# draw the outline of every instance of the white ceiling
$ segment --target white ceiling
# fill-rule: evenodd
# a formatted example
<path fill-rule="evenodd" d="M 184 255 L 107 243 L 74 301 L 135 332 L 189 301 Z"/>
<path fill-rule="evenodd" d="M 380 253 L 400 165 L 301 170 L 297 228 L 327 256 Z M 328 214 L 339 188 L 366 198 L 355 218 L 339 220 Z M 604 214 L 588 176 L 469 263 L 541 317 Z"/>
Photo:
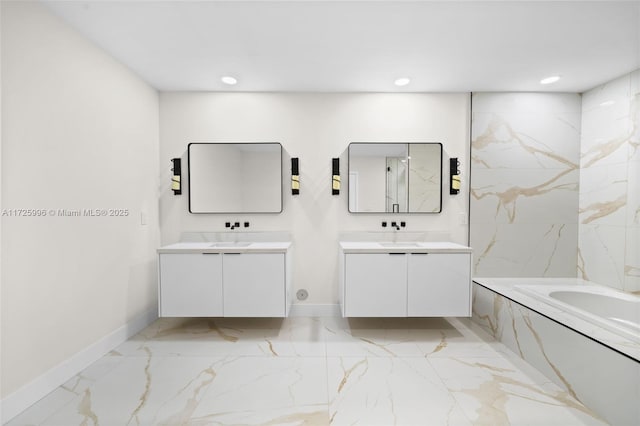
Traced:
<path fill-rule="evenodd" d="M 492 91 L 554 91 L 581 92 L 640 67 L 640 1 L 579 1 L 557 2 L 529 1 L 492 2 L 480 1 L 185 1 L 44 1 L 52 11 L 160 90 L 234 91 L 407 92 Z M 563 78 L 553 85 L 540 86 L 539 79 L 558 73 Z M 222 75 L 233 75 L 240 81 L 232 88 L 219 82 Z M 411 84 L 402 88 L 394 87 L 393 80 L 404 76 L 411 77 Z"/>

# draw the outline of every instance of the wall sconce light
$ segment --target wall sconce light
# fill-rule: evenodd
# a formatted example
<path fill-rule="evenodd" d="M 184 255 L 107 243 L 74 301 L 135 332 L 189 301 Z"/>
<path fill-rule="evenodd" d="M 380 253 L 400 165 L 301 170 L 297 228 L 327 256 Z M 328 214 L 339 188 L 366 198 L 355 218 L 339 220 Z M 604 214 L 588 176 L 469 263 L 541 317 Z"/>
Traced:
<path fill-rule="evenodd" d="M 461 183 L 459 167 L 460 165 L 458 158 L 450 158 L 450 195 L 458 194 L 460 190 L 460 185 Z"/>
<path fill-rule="evenodd" d="M 298 195 L 300 192 L 299 169 L 299 158 L 291 158 L 291 187 L 292 195 Z"/>
<path fill-rule="evenodd" d="M 173 165 L 172 169 L 173 173 L 171 180 L 171 188 L 175 195 L 181 195 L 181 158 L 174 158 L 170 161 L 172 161 Z"/>
<path fill-rule="evenodd" d="M 339 195 L 340 191 L 340 177 L 339 162 L 339 158 L 333 158 L 332 161 L 332 195 Z"/>

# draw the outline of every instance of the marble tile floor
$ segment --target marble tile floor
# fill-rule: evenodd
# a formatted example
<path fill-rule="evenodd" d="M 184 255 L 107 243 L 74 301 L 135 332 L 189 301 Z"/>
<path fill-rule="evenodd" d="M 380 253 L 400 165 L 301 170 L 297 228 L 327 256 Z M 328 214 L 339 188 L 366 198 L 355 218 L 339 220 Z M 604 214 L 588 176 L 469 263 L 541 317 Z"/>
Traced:
<path fill-rule="evenodd" d="M 11 421 L 8 426 L 39 425 L 114 425 L 511 425 L 601 425 L 606 423 L 467 319 L 357 319 L 296 317 L 283 319 L 160 319 L 73 378 Z"/>

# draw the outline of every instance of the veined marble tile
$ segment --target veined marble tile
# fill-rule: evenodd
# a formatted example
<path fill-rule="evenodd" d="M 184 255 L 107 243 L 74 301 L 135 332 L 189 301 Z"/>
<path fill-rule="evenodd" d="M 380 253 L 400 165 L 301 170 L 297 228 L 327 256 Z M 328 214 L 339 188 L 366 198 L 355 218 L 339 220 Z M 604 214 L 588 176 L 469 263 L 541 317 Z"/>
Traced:
<path fill-rule="evenodd" d="M 174 336 L 177 340 L 181 334 L 184 340 L 192 331 L 197 334 L 196 330 L 204 330 L 208 328 L 206 319 L 196 318 L 159 318 L 147 327 L 132 337 L 109 352 L 108 356 L 114 356 L 118 357 L 125 356 L 146 356 L 146 352 L 142 350 L 144 343 L 151 339 L 161 339 L 168 336 Z"/>
<path fill-rule="evenodd" d="M 602 103 L 610 101 L 618 101 L 628 99 L 632 91 L 634 77 L 637 78 L 638 72 L 625 75 L 601 85 L 582 94 L 582 101 L 583 113 L 596 109 L 602 108 Z"/>
<path fill-rule="evenodd" d="M 625 118 L 621 118 L 618 124 L 608 122 L 602 118 L 602 125 L 597 124 L 598 120 L 593 120 L 595 131 L 589 131 L 588 126 L 590 125 L 585 125 L 586 129 L 582 139 L 582 143 L 580 159 L 581 168 L 583 169 L 595 166 L 612 165 L 621 165 L 625 164 L 629 156 L 629 146 L 628 142 L 630 136 L 627 127 L 628 122 Z"/>
<path fill-rule="evenodd" d="M 624 286 L 624 274 L 626 230 L 624 226 L 617 226 L 581 224 L 579 232 L 578 277 L 622 290 Z"/>
<path fill-rule="evenodd" d="M 489 93 L 475 92 L 473 95 L 473 111 L 481 113 L 491 112 L 492 113 L 498 112 L 499 113 L 512 112 L 536 114 L 543 112 L 556 113 L 573 112 L 580 112 L 581 108 L 581 98 L 579 94 L 556 93 L 524 93 L 520 92 L 510 93 L 497 93 L 493 92 Z"/>
<path fill-rule="evenodd" d="M 577 235 L 577 209 L 579 197 L 579 181 L 581 110 L 581 97 L 573 94 L 481 93 L 473 95 L 472 150 L 472 171 L 470 211 L 471 244 L 474 248 L 475 274 L 479 276 L 571 276 L 575 274 Z"/>
<path fill-rule="evenodd" d="M 228 360 L 208 358 L 155 357 L 149 352 L 147 357 L 127 357 L 110 373 L 88 388 L 70 404 L 45 421 L 43 425 L 95 424 L 109 425 L 132 424 L 145 425 L 178 424 L 189 418 L 204 392 L 216 378 L 217 372 Z"/>
<path fill-rule="evenodd" d="M 328 318 L 323 320 L 326 332 L 325 337 L 327 356 L 373 356 L 380 357 L 421 356 L 421 352 L 410 333 L 410 328 L 415 328 L 417 323 L 407 318 L 343 318 L 339 319 Z M 423 321 L 418 324 L 427 327 L 440 326 L 442 323 Z"/>
<path fill-rule="evenodd" d="M 89 387 L 93 385 L 101 378 L 113 371 L 124 359 L 123 357 L 116 357 L 107 355 L 85 369 L 66 382 L 29 409 L 19 415 L 6 425 L 8 426 L 31 425 L 41 424 L 63 407 L 75 400 L 80 396 L 84 394 Z"/>
<path fill-rule="evenodd" d="M 139 334 L 123 353 L 112 352 L 11 422 L 11 426 L 34 424 L 67 426 L 72 424 L 129 425 L 155 426 L 165 424 L 220 425 L 257 424 L 292 425 L 391 424 L 405 425 L 410 424 L 471 424 L 459 401 L 443 384 L 430 362 L 454 357 L 492 360 L 506 358 L 508 351 L 502 344 L 484 340 L 476 326 L 464 320 L 436 318 L 291 318 L 278 320 L 264 319 L 211 319 L 159 320 Z M 235 356 L 236 344 L 243 343 L 261 349 L 257 342 L 269 335 L 273 350 L 286 352 L 289 344 L 296 346 L 289 355 L 261 354 L 254 356 Z M 307 344 L 321 343 L 339 353 L 340 345 L 347 344 L 346 356 L 316 356 L 314 350 L 299 350 Z M 540 404 L 535 407 L 545 425 L 554 418 L 569 419 L 552 405 Z M 194 355 L 211 343 L 216 343 L 220 352 L 215 356 Z M 514 368 L 529 374 L 524 364 Z M 373 356 L 357 356 L 361 352 Z"/>
<path fill-rule="evenodd" d="M 187 424 L 190 426 L 205 426 L 216 425 L 225 426 L 248 425 L 271 425 L 275 426 L 284 425 L 288 426 L 307 425 L 317 426 L 330 424 L 328 404 L 318 404 L 320 405 L 290 407 L 275 409 L 238 411 L 217 413 L 191 418 Z"/>
<path fill-rule="evenodd" d="M 473 186 L 471 190 L 471 223 L 527 224 L 532 223 L 576 223 L 576 207 L 578 203 L 578 188 L 579 174 L 577 170 L 494 170 L 480 169 L 473 172 Z"/>
<path fill-rule="evenodd" d="M 601 339 L 611 344 L 621 338 L 611 333 L 566 312 L 552 307 L 518 292 L 512 284 L 525 284 L 525 280 L 514 280 L 499 286 L 500 279 L 489 279 L 482 282 L 506 294 L 507 298 L 479 285 L 474 285 L 473 320 L 506 345 L 519 356 L 537 369 L 533 374 L 543 374 L 565 391 L 564 400 L 573 402 L 570 406 L 587 415 L 590 411 L 575 405 L 576 400 L 592 407 L 614 424 L 635 424 L 640 417 L 636 402 L 640 394 L 639 382 L 640 368 L 637 362 L 585 336 Z M 552 284 L 549 279 L 537 285 Z M 537 312 L 550 316 L 554 321 L 548 319 Z M 532 307 L 535 311 L 527 309 L 521 303 Z M 583 334 L 573 331 L 570 327 L 580 330 Z M 509 298 L 519 302 L 512 302 Z"/>
<path fill-rule="evenodd" d="M 262 333 L 251 332 L 244 335 L 241 341 L 235 334 L 220 329 L 219 332 L 203 334 L 183 333 L 178 333 L 174 335 L 167 335 L 160 338 L 151 339 L 144 343 L 137 352 L 137 356 L 144 356 L 147 349 L 160 356 L 217 356 L 224 354 L 239 356 L 275 356 L 270 350 L 267 337 Z"/>
<path fill-rule="evenodd" d="M 625 250 L 624 283 L 623 289 L 628 292 L 640 293 L 640 226 L 626 227 L 626 246 Z"/>
<path fill-rule="evenodd" d="M 631 161 L 628 166 L 627 202 L 626 215 L 627 213 L 626 222 L 627 227 L 640 226 L 640 161 Z"/>
<path fill-rule="evenodd" d="M 424 358 L 338 357 L 328 357 L 328 384 L 331 425 L 423 425 L 427 423 L 436 425 L 453 424 L 460 425 L 471 424 L 459 406 L 446 389 L 428 361 Z"/>
<path fill-rule="evenodd" d="M 275 352 L 279 356 L 320 356 L 324 357 L 326 355 L 325 338 L 327 332 L 321 318 L 297 317 L 287 318 L 283 321 L 283 325 L 276 337 L 271 339 L 267 342 L 271 351 Z"/>
<path fill-rule="evenodd" d="M 637 122 L 637 105 L 639 100 L 633 98 L 630 94 L 630 80 L 626 78 L 627 94 L 623 96 L 616 96 L 612 94 L 599 105 L 591 108 L 584 109 L 582 119 L 581 154 L 581 168 L 587 168 L 593 166 L 597 166 L 617 164 L 625 164 L 629 159 L 631 154 L 630 149 L 630 143 L 638 128 L 634 129 L 634 121 Z"/>
<path fill-rule="evenodd" d="M 596 342 L 600 342 L 631 359 L 640 360 L 640 343 L 631 339 L 625 334 L 621 334 L 601 325 L 585 316 L 577 315 L 562 303 L 545 300 L 544 293 L 551 288 L 580 290 L 583 288 L 588 292 L 613 296 L 620 291 L 606 286 L 578 278 L 504 278 L 475 278 L 473 288 L 473 312 L 472 321 L 493 339 L 497 339 L 519 355 L 523 352 L 517 343 L 514 318 L 526 307 L 551 319 L 556 323 L 565 325 L 569 329 L 576 330 L 584 336 L 589 336 Z M 554 341 L 561 342 L 560 349 L 574 350 L 581 345 L 572 346 L 564 343 L 563 337 Z M 473 331 L 482 336 L 474 327 L 468 327 Z M 509 299 L 517 302 L 507 306 Z M 495 348 L 500 353 L 500 347 Z M 527 286 L 523 290 L 520 286 Z"/>
<path fill-rule="evenodd" d="M 162 334 L 171 330 L 175 331 L 183 328 L 187 329 L 199 327 L 202 328 L 204 323 L 204 319 L 194 318 L 159 318 L 137 334 L 135 339 L 129 339 L 132 340 L 145 340 L 163 335 Z"/>
<path fill-rule="evenodd" d="M 364 330 L 349 330 L 339 329 L 333 334 L 327 335 L 326 346 L 327 357 L 343 356 L 395 357 L 418 357 L 422 356 L 422 352 L 416 343 L 414 339 L 407 331 L 397 330 L 374 329 Z"/>
<path fill-rule="evenodd" d="M 582 145 L 581 150 L 580 207 L 579 274 L 599 283 L 628 291 L 636 291 L 640 285 L 637 276 L 638 254 L 635 244 L 636 234 L 632 229 L 640 225 L 640 192 L 638 188 L 640 181 L 640 90 L 640 69 L 593 89 L 583 95 Z M 596 228 L 588 225 L 603 225 Z"/>
<path fill-rule="evenodd" d="M 471 245 L 474 249 L 474 276 L 489 277 L 512 276 L 510 277 L 538 276 L 575 277 L 576 249 L 578 226 L 566 224 L 504 224 L 492 225 L 479 223 L 471 235 Z M 471 222 L 472 227 L 477 222 Z"/>
<path fill-rule="evenodd" d="M 626 220 L 627 196 L 627 169 L 619 166 L 600 166 L 582 169 L 580 175 L 579 223 L 585 224 L 623 225 Z"/>
<path fill-rule="evenodd" d="M 327 399 L 326 358 L 286 358 L 282 357 L 264 358 L 241 357 L 227 362 L 216 370 L 216 377 L 200 402 L 192 413 L 194 419 L 206 420 L 214 423 L 218 416 L 234 413 L 241 415 L 250 411 L 267 412 L 275 410 L 287 415 L 297 413 L 297 409 L 308 410 L 304 407 L 316 407 L 314 411 L 326 410 Z"/>
<path fill-rule="evenodd" d="M 494 346 L 487 343 L 470 332 L 465 328 L 463 332 L 455 328 L 453 329 L 429 330 L 416 334 L 416 344 L 426 358 L 442 358 L 471 356 L 480 357 L 487 357 L 491 358 L 499 356 Z"/>
<path fill-rule="evenodd" d="M 159 355 L 202 356 L 216 356 L 223 354 L 241 356 L 263 356 L 267 357 L 288 356 L 325 356 L 324 329 L 316 319 L 310 318 L 265 319 L 255 318 L 216 318 L 214 319 L 193 319 L 175 327 L 164 328 L 142 344 L 141 348 L 148 348 Z M 139 348 L 138 354 L 143 354 Z"/>
<path fill-rule="evenodd" d="M 448 359 L 431 359 L 431 363 L 448 388 L 454 395 L 467 416 L 472 420 L 473 424 L 486 425 L 537 424 L 606 424 L 564 391 L 539 374 L 532 376 L 523 374 L 518 368 L 503 358 L 450 358 Z M 538 409 L 545 406 L 544 412 Z"/>
<path fill-rule="evenodd" d="M 472 160 L 474 168 L 509 169 L 577 169 L 580 149 L 580 120 L 579 111 L 574 113 L 555 115 L 541 111 L 535 115 L 522 113 L 474 113 L 472 132 Z"/>

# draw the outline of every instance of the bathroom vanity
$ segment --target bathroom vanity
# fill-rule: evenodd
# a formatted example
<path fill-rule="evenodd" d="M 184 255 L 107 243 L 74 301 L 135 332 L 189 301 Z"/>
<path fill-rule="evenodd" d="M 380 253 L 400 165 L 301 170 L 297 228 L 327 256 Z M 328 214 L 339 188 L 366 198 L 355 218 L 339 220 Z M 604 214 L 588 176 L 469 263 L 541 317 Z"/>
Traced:
<path fill-rule="evenodd" d="M 287 317 L 292 302 L 291 287 L 291 242 L 184 242 L 158 248 L 159 262 L 159 317 Z"/>
<path fill-rule="evenodd" d="M 432 317 L 471 316 L 471 272 L 472 248 L 449 242 L 340 242 L 339 277 L 339 301 L 343 317 Z"/>

